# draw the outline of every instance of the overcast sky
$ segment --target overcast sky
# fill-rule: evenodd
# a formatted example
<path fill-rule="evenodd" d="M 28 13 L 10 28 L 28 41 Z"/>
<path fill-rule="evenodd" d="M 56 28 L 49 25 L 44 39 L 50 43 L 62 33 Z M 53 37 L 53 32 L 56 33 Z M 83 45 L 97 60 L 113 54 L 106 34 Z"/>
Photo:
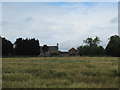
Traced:
<path fill-rule="evenodd" d="M 2 5 L 2 27 L 3 25 L 2 32 L 2 36 L 6 38 L 14 43 L 16 39 L 17 38 L 21 37 L 22 38 L 35 38 L 39 40 L 41 45 L 47 44 L 48 45 L 56 45 L 56 43 L 59 43 L 59 46 L 60 50 L 67 50 L 71 48 L 71 47 L 75 47 L 82 45 L 83 41 L 84 40 L 88 37 L 92 37 L 93 38 L 96 36 L 100 37 L 101 41 L 101 45 L 105 47 L 108 42 L 108 38 L 112 35 L 118 34 L 118 3 L 116 2 L 17 2 L 5 3 L 5 1 Z"/>

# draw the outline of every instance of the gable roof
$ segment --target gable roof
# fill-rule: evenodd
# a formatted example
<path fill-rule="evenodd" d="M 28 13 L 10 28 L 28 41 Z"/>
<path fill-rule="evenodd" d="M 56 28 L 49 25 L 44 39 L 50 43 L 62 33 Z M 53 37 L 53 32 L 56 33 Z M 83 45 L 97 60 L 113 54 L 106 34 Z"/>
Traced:
<path fill-rule="evenodd" d="M 70 51 L 68 52 L 73 51 L 78 51 L 74 48 L 72 48 L 68 50 Z"/>

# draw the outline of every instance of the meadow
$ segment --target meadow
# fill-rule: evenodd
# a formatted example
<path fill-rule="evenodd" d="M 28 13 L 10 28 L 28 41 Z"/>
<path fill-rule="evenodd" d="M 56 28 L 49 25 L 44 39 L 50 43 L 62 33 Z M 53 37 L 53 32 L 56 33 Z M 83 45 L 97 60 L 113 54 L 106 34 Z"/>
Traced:
<path fill-rule="evenodd" d="M 119 76 L 118 69 L 118 58 L 116 57 L 17 57 L 19 58 L 16 57 L 12 58 L 3 58 L 2 61 L 2 87 L 5 88 L 118 88 L 118 74 Z"/>

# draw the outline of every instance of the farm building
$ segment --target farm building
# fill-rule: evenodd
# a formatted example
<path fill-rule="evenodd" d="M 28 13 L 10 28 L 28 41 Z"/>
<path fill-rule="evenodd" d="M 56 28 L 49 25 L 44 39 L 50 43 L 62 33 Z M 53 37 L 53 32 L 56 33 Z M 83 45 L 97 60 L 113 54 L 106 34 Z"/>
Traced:
<path fill-rule="evenodd" d="M 76 56 L 77 54 L 77 50 L 74 48 L 72 48 L 68 51 L 70 56 Z"/>
<path fill-rule="evenodd" d="M 59 52 L 61 56 L 77 56 L 77 50 L 74 48 L 72 48 L 67 51 L 69 52 L 65 52 L 59 51 Z"/>
<path fill-rule="evenodd" d="M 48 48 L 48 52 L 46 52 L 46 56 L 50 56 L 52 55 L 55 56 L 53 55 L 64 56 L 76 56 L 77 54 L 77 50 L 76 49 L 72 47 L 72 48 L 65 52 L 66 51 L 60 51 L 59 49 L 59 45 L 58 42 L 56 46 L 48 46 L 49 50 Z M 42 50 L 42 47 L 44 46 L 40 46 L 40 52 L 41 52 L 40 56 L 44 56 L 44 54 Z"/>
<path fill-rule="evenodd" d="M 50 54 L 51 53 L 56 53 L 54 52 L 58 53 L 59 52 L 58 48 L 59 50 L 58 46 L 58 42 L 56 46 L 48 46 L 48 52 L 46 53 L 48 57 Z M 41 52 L 40 56 L 43 56 L 43 52 L 42 47 L 44 46 L 40 46 L 40 52 Z"/>

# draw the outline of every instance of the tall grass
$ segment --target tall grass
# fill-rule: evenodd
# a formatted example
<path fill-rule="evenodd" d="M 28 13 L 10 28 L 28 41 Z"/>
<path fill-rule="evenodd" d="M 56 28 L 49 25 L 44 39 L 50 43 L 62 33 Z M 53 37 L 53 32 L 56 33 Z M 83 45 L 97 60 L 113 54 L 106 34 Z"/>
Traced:
<path fill-rule="evenodd" d="M 3 78 L 2 76 L 3 82 L 3 88 L 118 88 L 118 74 L 119 76 L 118 69 L 118 58 L 116 57 L 49 57 L 34 57 L 28 58 L 30 57 L 24 58 L 19 58 L 3 58 Z"/>

